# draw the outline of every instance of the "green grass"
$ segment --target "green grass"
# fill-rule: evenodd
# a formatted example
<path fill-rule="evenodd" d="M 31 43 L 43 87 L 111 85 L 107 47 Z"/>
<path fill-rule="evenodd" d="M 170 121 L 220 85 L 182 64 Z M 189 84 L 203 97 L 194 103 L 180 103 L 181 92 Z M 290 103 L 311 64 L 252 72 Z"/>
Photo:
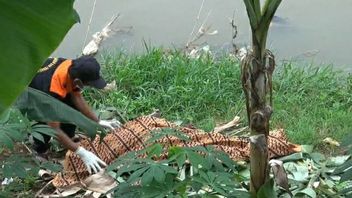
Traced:
<path fill-rule="evenodd" d="M 92 91 L 85 94 L 97 109 L 106 106 L 113 106 L 119 109 L 129 119 L 152 112 L 154 108 L 160 109 L 164 117 L 173 121 L 180 120 L 184 123 L 191 123 L 198 127 L 208 131 L 212 129 L 216 123 L 229 121 L 236 115 L 240 115 L 244 126 L 246 122 L 244 99 L 240 82 L 240 72 L 239 63 L 229 57 L 224 56 L 214 60 L 210 57 L 205 56 L 197 60 L 189 58 L 178 52 L 171 52 L 165 53 L 159 49 L 155 49 L 144 55 L 104 54 L 102 60 L 104 67 L 103 74 L 109 80 L 117 80 L 117 91 L 107 93 Z M 302 144 L 312 144 L 316 145 L 327 136 L 341 140 L 352 131 L 352 77 L 335 71 L 328 67 L 320 69 L 312 67 L 304 67 L 294 66 L 294 63 L 287 63 L 282 65 L 278 65 L 274 77 L 274 112 L 271 123 L 272 128 L 281 127 L 285 128 L 291 141 Z"/>
<path fill-rule="evenodd" d="M 300 68 L 290 63 L 279 67 L 278 71 L 274 78 L 275 94 L 275 113 L 272 120 L 273 126 L 283 126 L 292 140 L 299 143 L 312 144 L 316 144 L 326 137 L 331 137 L 342 140 L 352 132 L 352 76 L 335 71 L 330 67 L 324 67 L 320 68 L 312 66 Z"/>

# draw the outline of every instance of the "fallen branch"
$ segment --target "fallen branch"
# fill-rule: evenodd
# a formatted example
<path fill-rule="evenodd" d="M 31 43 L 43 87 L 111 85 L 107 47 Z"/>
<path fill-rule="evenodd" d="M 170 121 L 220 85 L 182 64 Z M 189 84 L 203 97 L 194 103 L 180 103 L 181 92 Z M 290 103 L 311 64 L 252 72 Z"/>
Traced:
<path fill-rule="evenodd" d="M 249 127 L 247 126 L 246 126 L 226 133 L 225 134 L 231 137 L 243 135 L 244 135 L 246 134 L 242 134 L 247 130 L 248 134 L 249 133 L 249 129 L 248 131 Z"/>
<path fill-rule="evenodd" d="M 231 129 L 238 126 L 240 122 L 240 117 L 236 116 L 233 120 L 221 126 L 215 127 L 213 131 L 213 132 L 220 133 Z"/>
<path fill-rule="evenodd" d="M 21 144 L 24 146 L 29 153 L 30 154 L 32 154 L 33 153 L 29 147 L 23 142 Z"/>
<path fill-rule="evenodd" d="M 159 109 L 155 109 L 154 112 L 153 112 L 150 114 L 146 116 L 152 117 L 161 118 L 161 113 Z"/>
<path fill-rule="evenodd" d="M 48 197 L 45 195 L 41 195 L 44 189 L 46 189 L 52 182 L 52 180 L 49 182 L 36 193 L 35 196 L 36 198 L 39 197 Z"/>

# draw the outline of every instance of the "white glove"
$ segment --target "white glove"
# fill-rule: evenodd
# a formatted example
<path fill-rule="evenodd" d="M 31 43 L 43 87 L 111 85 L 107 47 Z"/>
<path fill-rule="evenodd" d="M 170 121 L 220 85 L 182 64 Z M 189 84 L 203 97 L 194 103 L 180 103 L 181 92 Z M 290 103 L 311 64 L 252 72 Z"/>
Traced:
<path fill-rule="evenodd" d="M 92 152 L 88 151 L 82 147 L 78 147 L 78 148 L 75 152 L 82 160 L 85 164 L 87 168 L 89 173 L 91 174 L 92 172 L 96 173 L 102 170 L 101 166 L 98 164 L 104 165 L 102 166 L 107 166 L 105 162 L 103 161 L 98 157 L 94 154 Z"/>
<path fill-rule="evenodd" d="M 114 119 L 112 120 L 101 120 L 99 121 L 99 125 L 104 126 L 102 127 L 108 128 L 114 130 L 112 129 L 117 128 L 121 126 L 121 124 L 118 120 Z"/>

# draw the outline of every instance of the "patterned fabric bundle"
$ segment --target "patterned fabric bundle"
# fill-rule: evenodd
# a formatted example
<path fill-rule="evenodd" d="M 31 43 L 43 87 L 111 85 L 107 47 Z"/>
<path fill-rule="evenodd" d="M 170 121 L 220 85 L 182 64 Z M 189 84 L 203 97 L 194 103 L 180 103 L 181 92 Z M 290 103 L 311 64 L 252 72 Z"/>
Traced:
<path fill-rule="evenodd" d="M 202 130 L 184 127 L 180 127 L 161 118 L 150 117 L 144 116 L 128 122 L 119 128 L 106 135 L 101 142 L 99 135 L 93 141 L 87 138 L 82 138 L 79 144 L 86 149 L 94 153 L 108 164 L 112 163 L 115 159 L 129 151 L 137 151 L 147 147 L 146 142 L 151 136 L 151 131 L 159 130 L 165 128 L 173 128 L 185 134 L 191 140 L 185 141 L 173 136 L 165 136 L 157 141 L 167 148 L 171 146 L 187 147 L 212 145 L 215 148 L 226 152 L 234 160 L 249 160 L 249 139 L 246 137 L 231 137 L 218 133 L 213 132 L 207 133 Z M 78 183 L 88 177 L 89 174 L 83 162 L 79 157 L 72 152 L 68 151 L 65 157 L 63 172 L 59 173 L 53 180 L 53 185 L 59 188 Z M 278 130 L 271 132 L 268 139 L 269 157 L 272 158 L 288 155 L 300 150 L 300 146 L 288 143 L 283 130 Z"/>

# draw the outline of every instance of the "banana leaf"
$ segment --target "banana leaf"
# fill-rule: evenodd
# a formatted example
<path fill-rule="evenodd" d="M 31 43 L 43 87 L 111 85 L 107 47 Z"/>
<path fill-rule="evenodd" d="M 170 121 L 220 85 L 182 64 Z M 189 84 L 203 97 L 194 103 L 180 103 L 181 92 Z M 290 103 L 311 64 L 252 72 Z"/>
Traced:
<path fill-rule="evenodd" d="M 28 87 L 18 98 L 14 106 L 20 110 L 22 114 L 26 115 L 29 119 L 41 122 L 46 122 L 57 121 L 57 122 L 74 124 L 77 126 L 91 138 L 95 137 L 97 131 L 104 131 L 102 127 L 99 124 L 85 116 L 83 114 L 67 105 L 51 96 L 45 93 L 35 89 Z"/>
<path fill-rule="evenodd" d="M 42 64 L 58 46 L 66 34 L 75 23 L 79 21 L 78 15 L 73 8 L 74 0 L 8 0 L 0 0 L 0 22 L 1 26 L 0 37 L 0 47 L 1 51 L 0 62 L 0 115 L 11 106 L 17 97 L 26 87 Z"/>

